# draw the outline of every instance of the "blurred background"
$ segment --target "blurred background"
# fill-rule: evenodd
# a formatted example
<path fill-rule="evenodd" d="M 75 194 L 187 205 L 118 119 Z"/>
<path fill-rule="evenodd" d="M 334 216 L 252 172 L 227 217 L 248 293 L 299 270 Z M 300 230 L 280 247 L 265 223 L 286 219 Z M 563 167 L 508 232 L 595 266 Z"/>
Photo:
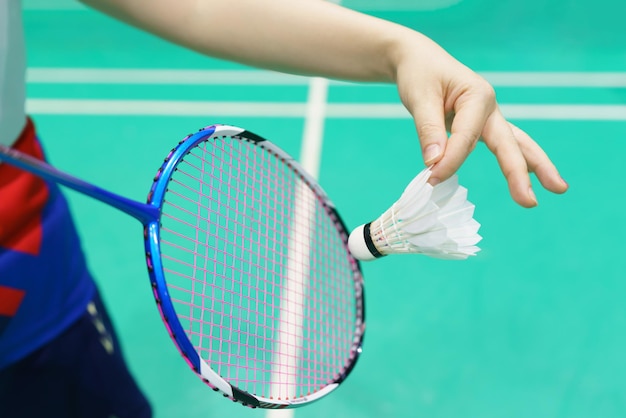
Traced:
<path fill-rule="evenodd" d="M 578 1 L 568 0 L 345 0 L 345 5 L 420 30 L 493 83 L 505 115 L 532 135 L 547 151 L 572 189 L 559 197 L 535 187 L 540 205 L 528 211 L 513 204 L 494 157 L 480 144 L 459 173 L 481 223 L 482 253 L 464 262 L 433 260 L 418 256 L 395 256 L 362 265 L 366 281 L 367 329 L 363 354 L 352 375 L 336 392 L 313 405 L 296 410 L 296 417 L 406 417 L 609 418 L 626 416 L 626 224 L 623 168 L 626 152 L 626 33 L 623 27 L 626 3 L 615 0 Z M 28 54 L 28 110 L 34 118 L 53 165 L 126 196 L 143 201 L 164 155 L 184 135 L 212 123 L 236 124 L 267 137 L 294 156 L 299 156 L 310 80 L 263 72 L 191 53 L 105 17 L 70 0 L 23 0 Z M 68 192 L 89 261 L 114 319 L 130 366 L 153 404 L 158 418 L 265 416 L 265 411 L 247 409 L 211 392 L 186 366 L 161 323 L 151 292 L 142 254 L 141 225 L 131 218 L 83 196 Z M 413 122 L 400 105 L 394 86 L 329 82 L 319 179 L 350 228 L 373 219 L 393 203 L 413 176 L 423 168 Z"/>

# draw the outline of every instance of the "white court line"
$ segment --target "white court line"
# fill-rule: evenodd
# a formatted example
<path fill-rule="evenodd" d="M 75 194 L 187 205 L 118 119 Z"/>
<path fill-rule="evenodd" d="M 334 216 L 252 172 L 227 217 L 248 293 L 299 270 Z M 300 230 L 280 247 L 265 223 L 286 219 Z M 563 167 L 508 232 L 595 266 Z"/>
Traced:
<path fill-rule="evenodd" d="M 93 68 L 54 68 L 36 67 L 27 69 L 27 82 L 33 84 L 136 84 L 167 85 L 308 85 L 310 78 L 262 70 L 201 70 L 179 69 L 115 69 Z M 495 87 L 553 87 L 626 88 L 626 72 L 479 72 Z M 353 83 L 334 81 L 329 82 L 334 85 L 344 84 L 348 85 Z M 358 84 L 362 85 L 388 85 L 378 83 L 372 84 Z"/>
<path fill-rule="evenodd" d="M 22 5 L 23 10 L 88 10 L 88 7 L 82 4 L 76 0 L 23 0 Z"/>
<path fill-rule="evenodd" d="M 302 145 L 300 156 L 300 162 L 303 167 L 314 179 L 318 179 L 321 159 L 324 128 L 324 122 L 326 117 L 328 104 L 327 101 L 329 81 L 326 78 L 311 78 L 306 111 Z"/>
<path fill-rule="evenodd" d="M 285 299 L 288 304 L 287 315 L 280 317 L 277 344 L 280 355 L 279 363 L 288 371 L 294 371 L 291 375 L 281 374 L 279 370 L 272 372 L 272 381 L 276 383 L 269 389 L 273 396 L 294 396 L 297 383 L 297 366 L 300 354 L 298 350 L 302 343 L 301 329 L 303 318 L 302 307 L 310 271 L 301 267 L 309 265 L 310 237 L 315 208 L 315 195 L 301 182 L 295 191 L 300 198 L 294 209 L 292 235 L 289 239 L 289 254 L 295 254 L 294 268 L 288 267 L 287 282 L 285 286 Z M 328 91 L 328 80 L 316 77 L 311 79 L 305 112 L 305 121 L 300 158 L 301 166 L 316 180 L 319 174 Z M 269 410 L 265 413 L 266 418 L 290 418 L 294 416 L 294 410 Z M 294 310 L 290 307 L 300 307 Z"/>
<path fill-rule="evenodd" d="M 556 87 L 621 88 L 626 87 L 626 72 L 482 72 L 479 74 L 496 87 Z"/>
<path fill-rule="evenodd" d="M 236 102 L 141 100 L 97 100 L 75 99 L 27 99 L 27 113 L 43 115 L 89 115 L 182 117 L 186 116 L 239 117 L 265 117 L 304 118 L 307 113 L 307 104 L 298 102 Z M 524 120 L 564 120 L 599 121 L 626 121 L 626 105 L 537 104 L 501 104 L 502 113 L 509 119 Z M 325 118 L 376 119 L 403 119 L 411 117 L 401 104 L 360 103 L 328 103 L 325 108 Z"/>
<path fill-rule="evenodd" d="M 80 99 L 27 99 L 26 108 L 29 113 L 40 114 L 106 115 L 159 116 L 204 116 L 208 115 L 221 116 L 282 117 L 294 117 L 299 118 L 304 117 L 306 110 L 306 103 L 300 103 L 247 102 L 199 101 L 138 100 L 102 100 Z"/>
<path fill-rule="evenodd" d="M 569 105 L 546 105 L 524 104 L 503 104 L 500 107 L 505 117 L 509 119 L 544 120 L 593 121 L 622 121 L 626 120 L 626 105 L 579 105 L 575 104 Z"/>
<path fill-rule="evenodd" d="M 262 70 L 201 70 L 179 69 L 114 69 L 92 68 L 28 68 L 26 74 L 27 82 L 33 84 L 123 84 L 176 85 L 298 85 L 305 86 L 309 84 L 309 77 L 286 74 Z"/>
<path fill-rule="evenodd" d="M 463 0 L 386 0 L 382 2 L 378 0 L 348 0 L 343 3 L 348 7 L 365 10 L 395 10 L 408 11 L 435 10 L 449 7 L 459 3 Z M 75 0 L 23 0 L 23 10 L 54 10 L 58 11 L 67 10 L 88 10 L 88 8 Z"/>
<path fill-rule="evenodd" d="M 414 11 L 430 11 L 448 8 L 461 2 L 463 0 L 386 0 L 382 1 L 378 0 L 346 0 L 342 3 L 347 7 L 355 9 L 370 11 L 405 11 L 409 12 Z"/>

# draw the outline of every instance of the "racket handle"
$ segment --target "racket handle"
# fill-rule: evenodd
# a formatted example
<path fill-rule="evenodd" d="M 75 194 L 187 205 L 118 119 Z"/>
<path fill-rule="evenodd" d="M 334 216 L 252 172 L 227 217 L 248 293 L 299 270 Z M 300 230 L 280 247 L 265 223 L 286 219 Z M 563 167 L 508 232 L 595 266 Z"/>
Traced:
<path fill-rule="evenodd" d="M 158 219 L 160 213 L 159 209 L 155 206 L 134 201 L 106 190 L 61 171 L 42 161 L 14 149 L 0 145 L 0 159 L 8 163 L 38 176 L 48 181 L 52 181 L 60 184 L 91 197 L 116 208 L 134 217 L 140 221 L 145 225 Z"/>

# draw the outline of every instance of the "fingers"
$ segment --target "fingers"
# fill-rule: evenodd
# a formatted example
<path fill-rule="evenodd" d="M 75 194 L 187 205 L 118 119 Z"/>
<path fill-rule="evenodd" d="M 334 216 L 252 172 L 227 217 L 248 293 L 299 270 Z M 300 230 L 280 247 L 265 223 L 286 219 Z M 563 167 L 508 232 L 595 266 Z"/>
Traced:
<path fill-rule="evenodd" d="M 443 100 L 440 95 L 432 94 L 432 98 L 424 98 L 412 113 L 415 115 L 415 122 L 421 146 L 423 159 L 426 166 L 431 166 L 440 160 L 446 151 L 446 144 L 448 139 L 443 110 Z"/>
<path fill-rule="evenodd" d="M 432 174 L 429 183 L 434 185 L 447 179 L 457 171 L 481 138 L 495 156 L 508 184 L 511 197 L 521 206 L 529 208 L 537 205 L 537 200 L 532 188 L 529 172 L 534 172 L 543 186 L 548 190 L 557 193 L 564 193 L 568 186 L 546 154 L 525 132 L 505 120 L 498 107 L 493 87 L 479 77 L 470 77 L 465 74 L 463 78 L 454 78 L 445 82 L 428 84 L 426 89 L 398 83 L 406 88 L 399 88 L 403 101 L 413 116 L 418 133 L 425 164 L 432 167 Z M 441 90 L 431 90 L 433 84 L 440 86 Z"/>
<path fill-rule="evenodd" d="M 496 157 L 509 186 L 509 190 L 512 197 L 521 206 L 529 208 L 537 205 L 536 197 L 532 190 L 526 160 L 509 125 L 497 109 L 487 116 L 477 106 L 465 107 L 457 112 L 452 125 L 452 133 L 450 137 L 445 156 L 433 169 L 433 173 L 431 177 L 433 183 L 446 179 L 458 169 L 474 148 L 481 134 L 485 143 Z"/>
<path fill-rule="evenodd" d="M 458 170 L 481 138 L 496 158 L 507 181 L 512 199 L 525 208 L 537 206 L 537 200 L 528 173 L 534 172 L 543 186 L 548 190 L 557 193 L 564 193 L 568 186 L 546 154 L 524 131 L 506 121 L 496 104 L 495 99 L 484 95 L 476 96 L 457 105 L 451 121 L 444 118 L 444 122 L 450 127 L 451 134 L 444 152 L 433 168 L 430 183 L 435 184 L 448 178 Z"/>
<path fill-rule="evenodd" d="M 449 113 L 449 117 L 446 118 L 446 125 L 450 127 L 451 134 L 447 144 L 445 154 L 434 168 L 430 183 L 435 184 L 448 178 L 458 170 L 467 157 L 473 150 L 484 129 L 487 120 L 495 107 L 495 96 L 492 90 L 486 89 L 482 92 L 474 91 L 457 100 L 454 111 Z"/>
<path fill-rule="evenodd" d="M 510 125 L 504 118 L 498 109 L 491 115 L 488 119 L 483 132 L 483 140 L 492 153 L 494 154 L 507 181 L 510 193 L 514 201 L 524 207 L 528 208 L 536 206 L 537 202 L 535 194 L 532 189 L 530 178 L 528 174 L 529 169 L 526 157 L 523 153 Z"/>
<path fill-rule="evenodd" d="M 560 194 L 566 192 L 569 186 L 562 178 L 555 166 L 541 147 L 522 130 L 513 124 L 509 123 L 512 131 L 526 160 L 530 172 L 534 172 L 543 187 L 552 192 Z"/>

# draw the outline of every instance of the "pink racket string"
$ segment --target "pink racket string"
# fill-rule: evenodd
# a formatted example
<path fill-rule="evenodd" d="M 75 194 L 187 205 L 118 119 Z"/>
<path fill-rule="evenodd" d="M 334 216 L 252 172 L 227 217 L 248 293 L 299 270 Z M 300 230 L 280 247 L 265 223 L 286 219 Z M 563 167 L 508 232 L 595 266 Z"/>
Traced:
<path fill-rule="evenodd" d="M 346 256 L 345 246 L 332 217 L 303 179 L 291 169 L 286 161 L 264 148 L 237 138 L 224 137 L 218 140 L 204 142 L 190 152 L 179 165 L 168 186 L 161 217 L 161 250 L 168 289 L 178 317 L 190 340 L 202 359 L 231 384 L 250 393 L 267 398 L 289 398 L 305 396 L 336 380 L 354 356 L 355 334 L 359 319 L 354 302 L 355 292 L 352 267 Z"/>

